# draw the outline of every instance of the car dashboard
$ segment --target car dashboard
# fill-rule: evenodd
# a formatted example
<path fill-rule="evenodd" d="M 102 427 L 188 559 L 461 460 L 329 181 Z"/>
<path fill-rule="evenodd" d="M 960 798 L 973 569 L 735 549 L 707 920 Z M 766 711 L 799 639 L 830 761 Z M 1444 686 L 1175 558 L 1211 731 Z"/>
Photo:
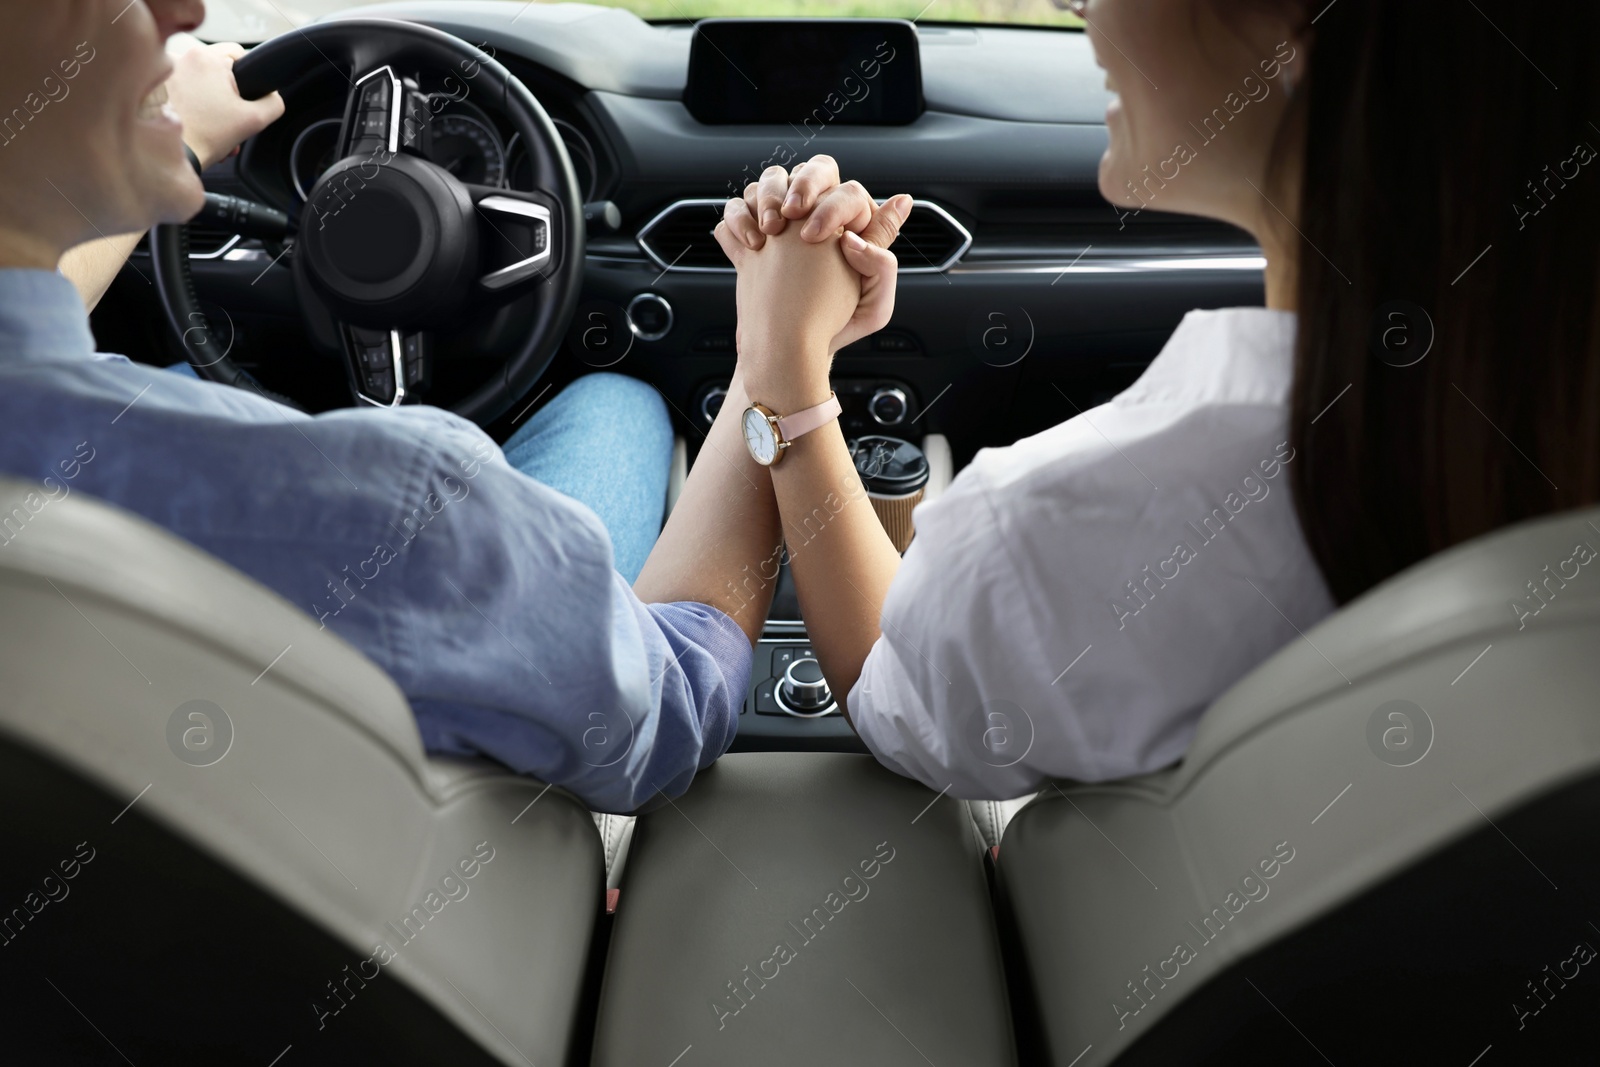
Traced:
<path fill-rule="evenodd" d="M 624 11 L 580 5 L 456 0 L 369 5 L 335 18 L 402 18 L 448 32 L 476 46 L 525 84 L 549 114 L 570 157 L 588 222 L 581 300 L 540 388 L 486 428 L 502 441 L 551 388 L 600 369 L 644 379 L 665 396 L 690 461 L 721 403 L 735 363 L 735 276 L 712 235 L 725 201 L 772 164 L 790 166 L 823 152 L 879 199 L 908 192 L 916 203 L 895 247 L 901 269 L 896 310 L 888 328 L 841 351 L 833 369 L 847 437 L 883 434 L 926 446 L 957 470 L 981 448 L 1009 444 L 1105 402 L 1137 378 L 1188 309 L 1261 303 L 1263 260 L 1249 236 L 1222 224 L 1158 212 L 1112 206 L 1097 190 L 1107 93 L 1085 36 L 1075 31 L 926 24 L 913 27 L 923 106 L 915 120 L 893 125 L 830 123 L 827 109 L 803 124 L 702 123 L 685 102 L 694 24 L 649 24 Z M 190 260 L 198 292 L 227 330 L 227 347 L 244 369 L 317 410 L 349 403 L 336 358 L 308 343 L 303 325 L 281 312 L 294 304 L 291 246 L 194 228 Z M 251 197 L 295 216 L 332 156 L 348 85 L 332 62 L 313 65 L 283 89 L 288 114 L 204 177 L 210 191 Z M 490 81 L 421 70 L 407 73 L 434 104 L 429 157 L 463 181 L 526 190 L 532 179 L 525 152 Z M 838 714 L 796 716 L 778 707 L 786 665 L 809 654 L 791 582 L 781 581 L 767 640 L 758 649 L 740 745 L 854 748 L 858 743 Z M 100 346 L 157 364 L 182 358 L 149 298 L 148 266 L 137 254 L 94 318 Z M 428 401 L 445 407 L 469 389 L 514 323 L 503 315 L 458 339 L 450 359 L 440 360 Z"/>

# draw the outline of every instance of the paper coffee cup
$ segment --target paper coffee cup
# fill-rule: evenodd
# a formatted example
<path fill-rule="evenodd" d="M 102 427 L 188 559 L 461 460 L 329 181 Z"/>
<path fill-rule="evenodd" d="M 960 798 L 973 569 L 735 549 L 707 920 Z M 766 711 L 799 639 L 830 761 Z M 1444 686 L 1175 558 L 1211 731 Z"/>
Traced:
<path fill-rule="evenodd" d="M 929 478 L 930 467 L 921 449 L 905 440 L 879 435 L 868 435 L 850 442 L 852 456 L 874 510 L 897 551 L 904 553 L 914 537 L 912 514 L 914 508 L 923 498 Z"/>

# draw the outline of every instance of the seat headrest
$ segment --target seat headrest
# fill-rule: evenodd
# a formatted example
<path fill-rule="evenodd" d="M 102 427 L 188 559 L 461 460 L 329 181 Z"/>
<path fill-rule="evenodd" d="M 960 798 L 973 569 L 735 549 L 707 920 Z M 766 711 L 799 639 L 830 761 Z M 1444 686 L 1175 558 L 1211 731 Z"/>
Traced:
<path fill-rule="evenodd" d="M 1294 640 L 1218 698 L 1204 716 L 1181 766 L 1171 780 L 1173 789 L 1182 789 L 1222 753 L 1247 735 L 1351 685 L 1402 666 L 1421 655 L 1457 643 L 1470 650 L 1468 660 L 1491 643 L 1533 628 L 1550 630 L 1600 615 L 1600 508 L 1580 510 L 1519 524 L 1442 552 L 1359 597 L 1319 625 Z"/>
<path fill-rule="evenodd" d="M 134 615 L 143 626 L 163 628 L 263 670 L 271 662 L 274 681 L 297 688 L 334 708 L 424 779 L 424 757 L 415 722 L 405 698 L 388 675 L 362 653 L 283 598 L 205 552 L 140 517 L 80 494 L 52 500 L 38 484 L 0 477 L 0 588 L 46 584 L 71 612 L 81 615 L 90 601 Z M 90 640 L 105 641 L 85 624 L 82 631 Z M 137 682 L 136 667 L 129 663 L 128 678 Z M 292 652 L 273 662 L 290 645 Z"/>

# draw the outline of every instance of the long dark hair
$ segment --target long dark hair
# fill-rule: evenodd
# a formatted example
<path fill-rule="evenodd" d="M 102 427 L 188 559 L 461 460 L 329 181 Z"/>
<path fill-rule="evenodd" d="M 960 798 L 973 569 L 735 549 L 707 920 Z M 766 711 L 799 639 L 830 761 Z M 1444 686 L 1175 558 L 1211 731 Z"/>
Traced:
<path fill-rule="evenodd" d="M 1600 500 L 1600 131 L 1600 4 L 1474 4 L 1389 0 L 1313 0 L 1305 6 L 1311 61 L 1279 142 L 1303 143 L 1298 288 L 1299 326 L 1291 420 L 1295 498 L 1304 533 L 1335 599 L 1341 604 L 1430 554 L 1501 526 Z"/>

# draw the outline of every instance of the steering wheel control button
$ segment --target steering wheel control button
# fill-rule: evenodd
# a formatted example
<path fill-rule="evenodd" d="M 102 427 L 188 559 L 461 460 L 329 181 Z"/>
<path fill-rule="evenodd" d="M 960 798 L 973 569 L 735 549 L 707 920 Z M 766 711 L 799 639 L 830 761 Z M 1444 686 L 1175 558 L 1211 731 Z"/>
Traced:
<path fill-rule="evenodd" d="M 642 341 L 651 342 L 661 340 L 671 331 L 674 321 L 674 313 L 666 299 L 656 294 L 647 292 L 636 295 L 627 306 L 627 317 L 630 330 Z"/>
<path fill-rule="evenodd" d="M 393 83 L 380 72 L 376 72 L 379 76 L 372 78 L 363 85 L 361 91 L 361 100 L 363 112 L 369 114 L 375 112 L 386 116 L 389 110 Z"/>
<path fill-rule="evenodd" d="M 399 127 L 405 87 L 392 67 L 384 66 L 370 72 L 357 82 L 354 109 L 348 135 L 348 151 L 371 154 L 376 162 L 376 153 L 385 148 L 392 152 L 398 151 L 400 144 Z"/>
<path fill-rule="evenodd" d="M 405 383 L 409 391 L 414 393 L 422 391 L 430 384 L 431 375 L 425 334 L 412 333 L 404 336 L 402 342 L 402 362 L 404 367 Z"/>
<path fill-rule="evenodd" d="M 403 402 L 407 394 L 404 379 L 404 341 L 399 333 L 369 330 L 351 327 L 349 331 L 350 347 L 357 365 L 355 369 L 357 393 L 366 403 L 376 406 L 393 406 Z"/>
<path fill-rule="evenodd" d="M 819 663 L 813 658 L 796 658 L 785 670 L 778 688 L 778 702 L 789 714 L 801 717 L 814 717 L 826 714 L 834 707 L 833 697 L 825 679 Z"/>
<path fill-rule="evenodd" d="M 904 421 L 908 413 L 908 402 L 905 393 L 897 387 L 881 387 L 872 395 L 868 406 L 869 414 L 881 426 L 896 426 Z"/>

